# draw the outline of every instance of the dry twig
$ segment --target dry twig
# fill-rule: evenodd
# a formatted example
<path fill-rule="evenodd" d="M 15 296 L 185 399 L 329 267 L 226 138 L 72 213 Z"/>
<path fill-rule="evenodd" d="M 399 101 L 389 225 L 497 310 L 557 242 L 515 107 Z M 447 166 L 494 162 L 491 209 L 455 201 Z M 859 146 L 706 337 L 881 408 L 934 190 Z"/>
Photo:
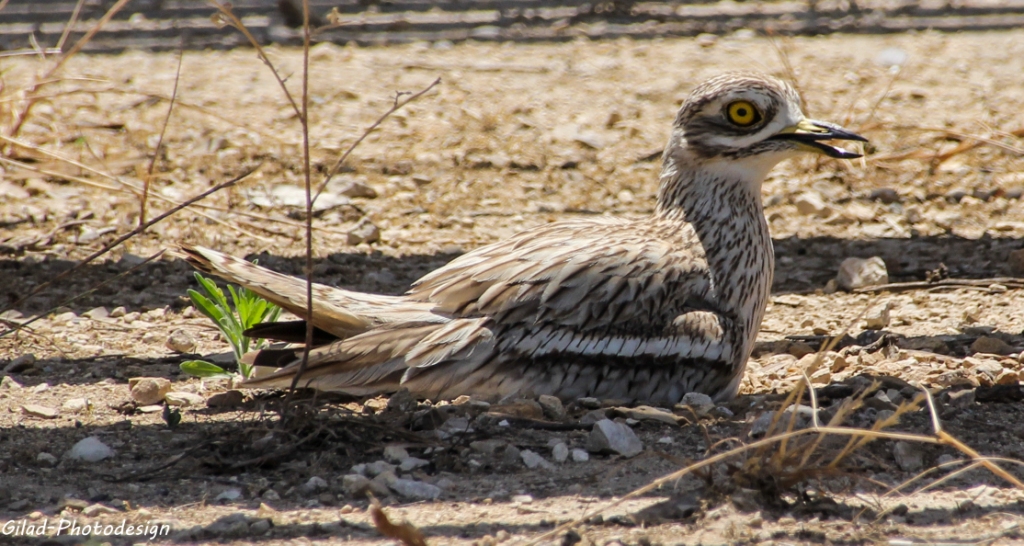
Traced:
<path fill-rule="evenodd" d="M 122 243 L 144 231 L 151 226 L 176 213 L 189 205 L 223 189 L 233 186 L 239 181 L 251 175 L 257 169 L 253 169 L 237 177 L 219 184 L 158 216 L 152 220 L 123 235 L 51 279 L 39 285 L 28 294 L 0 309 L 0 313 L 14 308 L 43 291 L 56 282 L 108 252 Z M 0 332 L 0 337 L 4 337 L 13 331 Z"/>

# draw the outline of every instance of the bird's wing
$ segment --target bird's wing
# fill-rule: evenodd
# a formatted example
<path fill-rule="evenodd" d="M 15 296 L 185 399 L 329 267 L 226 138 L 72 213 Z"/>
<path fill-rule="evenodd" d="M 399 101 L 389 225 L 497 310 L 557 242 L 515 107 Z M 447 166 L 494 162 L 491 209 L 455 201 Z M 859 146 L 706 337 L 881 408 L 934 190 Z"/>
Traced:
<path fill-rule="evenodd" d="M 403 386 L 420 395 L 446 398 L 468 393 L 507 395 L 514 392 L 562 393 L 563 386 L 539 377 L 534 371 L 555 362 L 614 362 L 628 370 L 634 360 L 670 368 L 683 359 L 710 369 L 728 363 L 733 357 L 733 319 L 717 309 L 717 298 L 701 244 L 686 225 L 674 224 L 670 233 L 660 233 L 656 224 L 606 219 L 592 219 L 553 224 L 525 231 L 512 238 L 466 254 L 418 281 L 396 306 L 429 307 L 430 315 L 444 320 L 414 320 L 383 323 L 312 352 L 299 385 L 359 394 L 387 391 Z M 298 358 L 272 375 L 247 382 L 251 386 L 287 386 L 299 368 Z M 578 378 L 591 372 L 571 373 Z"/>
<path fill-rule="evenodd" d="M 677 315 L 687 310 L 714 309 L 715 301 L 712 281 L 702 247 L 697 237 L 686 229 L 670 234 L 671 239 L 660 235 L 655 224 L 613 219 L 591 219 L 557 223 L 522 232 L 511 238 L 467 253 L 419 280 L 406 295 L 410 300 L 435 303 L 435 312 L 464 317 L 490 317 L 497 325 L 549 326 L 572 329 L 580 333 L 640 333 L 654 335 L 668 328 Z"/>

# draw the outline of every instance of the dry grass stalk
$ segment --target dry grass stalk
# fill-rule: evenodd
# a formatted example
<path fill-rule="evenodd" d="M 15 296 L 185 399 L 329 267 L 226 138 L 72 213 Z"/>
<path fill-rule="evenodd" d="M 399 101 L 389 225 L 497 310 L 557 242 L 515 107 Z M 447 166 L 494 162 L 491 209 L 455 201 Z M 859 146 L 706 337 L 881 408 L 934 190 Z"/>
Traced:
<path fill-rule="evenodd" d="M 140 189 L 133 185 L 109 174 L 98 171 L 73 160 L 52 152 L 18 141 L 0 135 L 0 139 L 28 149 L 34 149 L 56 159 L 98 174 L 121 184 L 124 187 L 106 185 L 96 181 L 46 169 L 0 156 L 0 163 L 7 164 L 18 168 L 56 178 L 74 182 L 87 186 L 112 192 L 129 193 L 137 196 L 141 193 Z M 224 227 L 265 242 L 270 240 L 256 234 L 201 211 L 193 211 L 199 215 Z M 193 205 L 202 206 L 195 203 L 181 203 L 155 192 L 153 196 L 175 207 L 189 207 Z M 203 207 L 226 212 L 235 212 L 222 208 L 206 206 Z"/>
<path fill-rule="evenodd" d="M 328 172 L 313 198 L 313 203 L 318 198 L 332 178 L 337 174 L 347 159 L 357 146 L 372 132 L 378 128 L 381 123 L 404 106 L 416 100 L 441 83 L 440 76 L 425 88 L 413 94 L 406 92 L 397 92 L 392 107 L 378 118 L 372 125 L 368 127 L 360 137 L 354 142 L 349 147 Z M 408 95 L 406 99 L 400 100 L 403 95 Z"/>
<path fill-rule="evenodd" d="M 839 465 L 853 453 L 875 440 L 891 440 L 950 446 L 968 456 L 972 462 L 960 473 L 981 466 L 1023 491 L 1024 484 L 997 464 L 999 460 L 1024 465 L 1024 462 L 982 456 L 976 451 L 943 430 L 931 396 L 925 388 L 914 400 L 900 404 L 891 416 L 878 420 L 868 429 L 840 426 L 862 404 L 868 393 L 874 392 L 881 385 L 877 381 L 841 404 L 827 424 L 822 426 L 818 420 L 817 398 L 809 377 L 823 362 L 824 356 L 874 304 L 873 298 L 844 331 L 824 344 L 816 357 L 802 373 L 803 379 L 787 397 L 773 417 L 764 438 L 717 454 L 656 479 L 646 485 L 535 538 L 527 544 L 534 545 L 575 527 L 590 518 L 691 474 L 697 474 L 714 465 L 744 455 L 743 463 L 730 475 L 739 486 L 761 489 L 762 493 L 779 494 L 811 478 L 839 474 Z M 928 435 L 884 430 L 898 423 L 900 416 L 920 408 L 925 401 L 932 421 L 933 435 Z M 812 422 L 809 428 L 796 430 L 798 411 L 790 412 L 788 420 L 782 420 L 787 408 L 797 408 L 806 391 L 812 405 Z M 812 463 L 812 457 L 820 452 L 821 443 L 830 436 L 849 437 L 846 445 L 829 460 L 823 453 Z M 713 448 L 723 444 L 724 440 L 715 444 L 707 443 Z M 763 491 L 766 484 L 771 484 L 771 491 Z"/>
<path fill-rule="evenodd" d="M 61 56 L 55 64 L 42 76 L 41 80 L 47 80 L 60 70 L 66 62 L 81 50 L 130 0 L 119 0 L 110 7 L 104 15 L 85 35 L 81 37 L 67 53 Z M 17 117 L 8 135 L 17 136 L 37 101 L 29 99 Z M 24 93 L 30 97 L 38 88 L 38 84 L 34 84 Z"/>
<path fill-rule="evenodd" d="M 174 107 L 179 85 L 184 49 L 184 43 L 179 50 L 178 61 L 173 88 L 166 116 L 162 125 L 155 148 L 147 169 L 147 173 L 143 183 L 142 194 L 140 198 L 140 210 L 139 225 L 144 224 L 146 220 L 146 211 L 148 198 L 153 171 L 157 160 L 160 156 L 167 127 L 169 123 Z"/>
<path fill-rule="evenodd" d="M 156 217 L 152 220 L 119 237 L 99 250 L 91 254 L 74 265 L 51 279 L 39 285 L 28 294 L 0 309 L 0 313 L 17 307 L 30 298 L 42 292 L 59 280 L 98 258 L 129 239 L 141 233 L 150 227 L 195 202 L 205 198 L 223 189 L 233 186 L 238 182 L 254 173 L 258 169 L 253 169 L 240 176 L 217 185 Z M 3 337 L 18 329 L 1 332 L 0 337 Z"/>
<path fill-rule="evenodd" d="M 230 4 L 223 4 L 215 0 L 210 0 L 211 4 L 217 8 L 219 13 L 214 13 L 211 17 L 211 21 L 220 27 L 230 26 L 242 33 L 257 52 L 258 57 L 271 71 L 293 109 L 300 120 L 304 120 L 303 110 L 296 102 L 276 68 L 270 60 L 260 43 L 244 24 L 233 12 Z M 308 64 L 308 7 L 304 1 L 304 11 L 306 15 L 306 27 L 307 44 L 304 48 L 304 62 Z M 305 72 L 303 78 L 307 78 Z"/>

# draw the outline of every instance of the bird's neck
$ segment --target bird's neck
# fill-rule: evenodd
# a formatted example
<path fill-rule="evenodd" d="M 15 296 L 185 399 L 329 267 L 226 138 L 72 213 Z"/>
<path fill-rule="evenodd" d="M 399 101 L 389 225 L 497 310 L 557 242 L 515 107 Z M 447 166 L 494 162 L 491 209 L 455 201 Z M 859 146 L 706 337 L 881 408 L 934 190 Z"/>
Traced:
<path fill-rule="evenodd" d="M 680 225 L 689 224 L 702 244 L 719 304 L 749 321 L 745 326 L 752 343 L 763 315 L 772 280 L 774 265 L 774 253 L 760 194 L 762 182 L 770 166 L 762 171 L 759 165 L 745 167 L 731 161 L 684 161 L 667 157 L 664 164 L 655 215 L 656 221 Z"/>

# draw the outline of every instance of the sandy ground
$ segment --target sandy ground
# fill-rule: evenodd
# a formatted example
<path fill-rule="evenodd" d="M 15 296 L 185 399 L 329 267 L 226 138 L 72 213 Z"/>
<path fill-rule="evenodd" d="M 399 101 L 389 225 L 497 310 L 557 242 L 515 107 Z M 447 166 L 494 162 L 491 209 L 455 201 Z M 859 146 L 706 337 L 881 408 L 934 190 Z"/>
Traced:
<path fill-rule="evenodd" d="M 185 406 L 177 428 L 130 403 L 129 377 L 169 377 L 175 389 L 209 396 L 227 387 L 180 375 L 182 356 L 165 346 L 172 331 L 183 330 L 204 356 L 229 350 L 209 323 L 188 308 L 185 291 L 194 281 L 183 262 L 167 255 L 132 270 L 141 260 L 183 242 L 214 247 L 292 274 L 301 271 L 302 212 L 288 200 L 302 180 L 299 121 L 270 73 L 250 51 L 185 53 L 176 103 L 152 178 L 148 217 L 227 179 L 257 168 L 245 181 L 167 219 L 16 307 L 6 321 L 47 314 L 27 330 L 0 338 L 0 368 L 8 368 L 0 399 L 0 520 L 14 522 L 165 522 L 171 531 L 159 541 L 385 544 L 366 512 L 368 500 L 343 488 L 353 465 L 381 460 L 390 444 L 430 463 L 402 476 L 442 488 L 438 501 L 383 495 L 388 514 L 418 526 L 433 544 L 525 543 L 692 461 L 750 441 L 755 421 L 794 388 L 825 335 L 851 335 L 811 376 L 831 414 L 868 375 L 888 378 L 845 423 L 865 428 L 923 387 L 933 391 L 942 428 L 986 456 L 1022 459 L 1019 377 L 1024 328 L 1023 245 L 1024 32 L 791 38 L 776 44 L 739 34 L 702 46 L 692 39 L 548 44 L 417 44 L 387 48 L 318 46 L 313 50 L 309 116 L 315 179 L 393 102 L 396 91 L 418 91 L 440 76 L 442 84 L 389 119 L 360 146 L 327 191 L 313 223 L 317 280 L 347 288 L 392 293 L 462 252 L 541 223 L 586 214 L 644 215 L 654 206 L 659 151 L 677 107 L 697 81 L 725 70 L 758 70 L 796 79 L 810 116 L 842 123 L 871 139 L 865 160 L 843 162 L 809 157 L 781 164 L 763 187 L 778 258 L 776 284 L 757 348 L 738 400 L 699 419 L 678 407 L 679 423 L 630 420 L 646 449 L 633 459 L 593 454 L 588 461 L 528 469 L 514 454 L 530 450 L 553 462 L 552 443 L 583 448 L 589 433 L 578 421 L 594 410 L 571 404 L 565 418 L 537 417 L 534 406 L 486 409 L 469 403 L 387 409 L 385 400 L 321 399 L 281 429 L 267 448 L 282 396 L 252 392 L 242 407 Z M 616 507 L 574 531 L 584 543 L 908 543 L 949 540 L 1009 544 L 1020 540 L 1021 492 L 982 468 L 935 481 L 964 466 L 964 454 L 948 446 L 876 441 L 829 467 L 846 440 L 829 437 L 803 463 L 773 467 L 771 453 L 750 453 Z M 0 134 L 10 135 L 27 96 L 41 97 L 14 138 L 0 142 L 0 287 L 11 304 L 138 223 L 141 188 L 167 112 L 177 56 L 131 52 L 116 56 L 74 57 L 56 77 L 41 79 L 53 61 L 2 59 Z M 892 282 L 924 281 L 930 274 L 974 281 L 864 293 L 834 292 L 828 285 L 844 257 L 883 257 Z M 63 459 L 72 444 L 94 435 L 115 450 L 116 456 L 91 465 Z M 440 436 L 411 417 L 430 412 L 469 418 L 474 430 Z M 299 90 L 301 52 L 271 48 L 270 54 L 291 90 Z M 931 434 L 928 411 L 905 413 L 893 430 Z M 870 344 L 881 337 L 863 321 L 888 306 L 891 343 Z M 368 221 L 380 230 L 380 242 L 354 244 L 349 233 Z M 939 464 L 946 464 L 898 493 L 890 488 Z M 376 197 L 342 195 L 352 185 L 371 188 Z M 495 440 L 502 455 L 480 450 L 483 440 Z M 561 530 L 548 540 L 568 545 L 574 537 Z M 72 302 L 65 301 L 104 281 L 108 283 Z M 521 418 L 503 427 L 495 414 Z M 67 402 L 87 398 L 85 409 Z"/>

